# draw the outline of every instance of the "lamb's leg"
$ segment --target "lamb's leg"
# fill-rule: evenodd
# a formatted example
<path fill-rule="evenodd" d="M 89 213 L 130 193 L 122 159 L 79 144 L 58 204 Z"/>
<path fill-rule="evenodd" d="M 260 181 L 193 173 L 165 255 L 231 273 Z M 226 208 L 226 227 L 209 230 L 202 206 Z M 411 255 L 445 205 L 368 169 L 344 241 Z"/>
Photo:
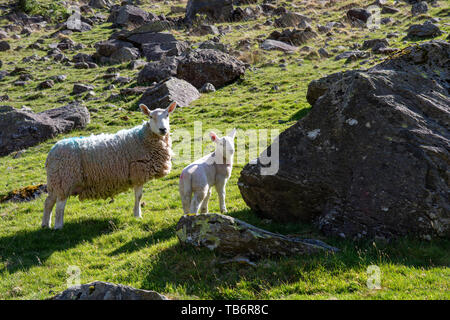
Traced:
<path fill-rule="evenodd" d="M 67 198 L 63 199 L 61 199 L 57 198 L 56 204 L 55 215 L 55 225 L 54 229 L 57 230 L 62 228 L 63 226 L 64 215 L 64 211 L 67 200 Z"/>
<path fill-rule="evenodd" d="M 183 179 L 187 179 L 187 176 L 182 173 L 180 177 L 179 184 L 179 192 L 183 208 L 184 215 L 185 214 L 189 214 L 192 194 L 192 192 L 190 184 L 190 179 L 189 182 L 188 182 Z"/>
<path fill-rule="evenodd" d="M 201 213 L 208 213 L 208 204 L 211 194 L 212 190 L 213 189 L 209 188 L 207 193 L 201 205 L 200 210 Z"/>
<path fill-rule="evenodd" d="M 219 202 L 220 209 L 221 213 L 226 213 L 227 211 L 225 203 L 225 198 L 226 194 L 225 190 L 226 180 L 224 179 L 225 180 L 218 179 L 215 186 L 218 194 Z"/>
<path fill-rule="evenodd" d="M 135 194 L 135 199 L 134 212 L 134 216 L 137 218 L 142 218 L 140 203 L 143 193 L 143 186 L 138 186 L 134 188 Z"/>
<path fill-rule="evenodd" d="M 190 209 L 190 213 L 192 213 L 197 214 L 199 211 L 201 205 L 206 196 L 207 192 L 206 190 L 200 190 L 198 191 L 194 191 L 194 194 L 191 203 Z"/>
<path fill-rule="evenodd" d="M 49 193 L 49 194 L 45 201 L 44 205 L 44 209 L 42 222 L 41 226 L 44 228 L 50 228 L 51 226 L 51 217 L 53 208 L 56 202 L 56 196 L 52 195 L 54 194 Z"/>
<path fill-rule="evenodd" d="M 187 194 L 188 193 L 182 193 L 184 194 L 180 194 L 182 203 L 183 209 L 184 214 L 189 214 L 191 202 L 192 195 L 191 193 Z"/>

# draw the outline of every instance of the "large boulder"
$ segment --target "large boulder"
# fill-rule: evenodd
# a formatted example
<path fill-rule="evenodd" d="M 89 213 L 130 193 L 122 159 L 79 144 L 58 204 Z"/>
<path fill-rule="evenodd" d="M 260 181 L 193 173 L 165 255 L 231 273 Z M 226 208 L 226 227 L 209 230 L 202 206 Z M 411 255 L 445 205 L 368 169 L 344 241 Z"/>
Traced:
<path fill-rule="evenodd" d="M 177 102 L 177 105 L 181 107 L 186 107 L 193 101 L 200 97 L 199 91 L 189 83 L 183 80 L 172 77 L 165 81 L 154 85 L 147 89 L 142 96 L 139 102 L 144 104 L 151 110 L 158 108 L 165 108 L 173 102 Z"/>
<path fill-rule="evenodd" d="M 209 214 L 187 215 L 182 216 L 176 226 L 177 236 L 181 244 L 185 246 L 191 246 L 199 248 L 207 248 L 228 256 L 243 256 L 251 258 L 257 258 L 303 254 L 310 254 L 325 251 L 337 251 L 337 249 L 329 246 L 322 242 L 317 240 L 296 238 L 270 232 L 256 227 L 238 219 L 225 215 L 213 213 L 207 213 Z"/>
<path fill-rule="evenodd" d="M 230 55 L 217 50 L 205 49 L 197 49 L 191 51 L 181 58 L 178 64 L 177 73 L 177 77 L 185 80 L 191 83 L 197 88 L 201 88 L 204 84 L 209 82 L 217 88 L 219 88 L 236 80 L 245 73 L 246 68 L 244 63 Z"/>
<path fill-rule="evenodd" d="M 48 139 L 55 137 L 57 134 L 69 132 L 74 129 L 83 128 L 89 123 L 90 119 L 89 112 L 86 107 L 75 104 L 45 111 L 40 113 L 35 113 L 28 111 L 15 109 L 11 107 L 5 106 L 0 106 L 0 156 L 4 156 L 9 154 L 14 151 L 22 150 L 28 147 L 34 146 Z"/>
<path fill-rule="evenodd" d="M 441 35 L 443 33 L 442 32 L 439 27 L 435 24 L 430 22 L 426 22 L 422 24 L 415 24 L 410 26 L 407 30 L 407 34 L 406 38 L 411 39 L 423 39 L 436 37 Z"/>
<path fill-rule="evenodd" d="M 188 47 L 188 43 L 183 41 L 178 41 L 171 33 L 159 32 L 152 33 L 144 33 L 134 34 L 126 38 L 131 42 L 140 47 L 144 56 L 150 61 L 156 61 L 161 59 L 165 57 L 174 56 L 178 56 L 182 54 Z"/>
<path fill-rule="evenodd" d="M 435 236 L 450 237 L 450 207 L 448 195 L 449 185 L 448 174 L 450 158 L 449 108 L 450 44 L 443 41 L 431 41 L 405 50 L 369 70 L 354 70 L 331 75 L 315 87 L 315 94 L 308 93 L 312 109 L 307 116 L 281 134 L 267 151 L 268 155 L 279 146 L 279 162 L 273 161 L 273 165 L 278 163 L 279 169 L 274 175 L 261 175 L 262 164 L 259 159 L 246 165 L 242 171 L 238 184 L 245 202 L 256 212 L 263 216 L 279 221 L 312 222 L 325 233 L 353 239 L 368 237 L 393 238 L 407 235 L 418 236 L 429 239 Z"/>
<path fill-rule="evenodd" d="M 212 21 L 216 22 L 231 21 L 233 17 L 233 0 L 189 0 L 186 7 L 186 14 L 185 19 L 186 23 L 191 24 L 197 14 L 204 14 Z"/>
<path fill-rule="evenodd" d="M 278 27 L 284 27 L 282 28 L 289 27 L 296 27 L 300 25 L 300 24 L 309 23 L 312 21 L 310 18 L 301 14 L 293 12 L 287 12 L 283 14 L 279 18 L 275 20 L 275 25 Z"/>
<path fill-rule="evenodd" d="M 167 57 L 157 61 L 147 63 L 143 69 L 139 72 L 137 82 L 139 84 L 150 84 L 154 82 L 159 82 L 173 76 L 176 76 L 178 64 L 179 60 L 175 57 Z"/>
<path fill-rule="evenodd" d="M 122 6 L 113 6 L 110 14 L 108 18 L 107 22 L 111 22 L 115 27 L 121 27 L 130 28 L 142 26 L 150 21 L 159 20 L 157 16 L 151 13 L 145 11 L 138 7 L 131 5 L 124 5 Z"/>
<path fill-rule="evenodd" d="M 268 38 L 271 39 L 284 42 L 292 45 L 297 46 L 304 44 L 310 40 L 315 38 L 318 36 L 317 33 L 313 31 L 311 27 L 308 27 L 303 29 L 285 29 L 281 31 L 276 30 L 271 33 Z"/>
<path fill-rule="evenodd" d="M 168 300 L 168 298 L 154 291 L 138 289 L 128 286 L 100 281 L 95 281 L 90 283 L 74 286 L 71 287 L 53 297 L 52 300 L 128 300 Z"/>

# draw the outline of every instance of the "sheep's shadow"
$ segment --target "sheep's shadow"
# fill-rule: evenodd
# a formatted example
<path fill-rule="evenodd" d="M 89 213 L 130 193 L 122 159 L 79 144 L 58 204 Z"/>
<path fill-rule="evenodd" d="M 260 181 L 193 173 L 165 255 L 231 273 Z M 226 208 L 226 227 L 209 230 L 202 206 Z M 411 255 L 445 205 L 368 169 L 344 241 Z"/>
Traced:
<path fill-rule="evenodd" d="M 175 235 L 175 226 L 173 225 L 166 228 L 161 229 L 155 232 L 149 232 L 149 235 L 145 237 L 131 240 L 122 246 L 116 249 L 109 254 L 110 256 L 117 255 L 125 253 L 131 253 L 135 251 L 138 251 L 145 247 L 150 246 L 158 242 L 162 242 L 171 238 Z"/>
<path fill-rule="evenodd" d="M 13 273 L 20 270 L 28 270 L 34 266 L 42 264 L 46 260 L 55 252 L 62 251 L 72 248 L 84 241 L 89 241 L 100 236 L 114 231 L 114 225 L 119 222 L 115 219 L 85 219 L 74 222 L 67 222 L 61 230 L 43 229 L 37 229 L 18 232 L 14 234 L 0 238 L 0 261 L 4 263 L 5 268 L 0 268 L 0 273 L 7 272 Z"/>

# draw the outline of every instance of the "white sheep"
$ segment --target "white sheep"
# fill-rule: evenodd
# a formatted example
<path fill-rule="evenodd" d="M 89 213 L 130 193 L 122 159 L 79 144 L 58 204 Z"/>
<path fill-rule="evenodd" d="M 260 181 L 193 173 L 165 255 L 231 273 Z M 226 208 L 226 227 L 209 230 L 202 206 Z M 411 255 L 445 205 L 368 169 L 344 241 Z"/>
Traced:
<path fill-rule="evenodd" d="M 56 202 L 55 229 L 61 229 L 63 225 L 64 211 L 68 197 L 78 195 L 80 200 L 89 199 L 106 199 L 134 187 L 135 194 L 134 217 L 141 217 L 140 201 L 143 193 L 143 185 L 151 179 L 163 177 L 170 172 L 172 154 L 170 133 L 169 116 L 176 108 L 175 101 L 166 109 L 157 109 L 150 111 L 143 103 L 139 106 L 143 113 L 149 117 L 148 121 L 131 129 L 122 130 L 114 134 L 103 134 L 86 137 L 64 139 L 56 143 L 48 154 L 46 162 L 48 198 L 45 200 L 42 227 L 50 227 L 52 210 Z"/>
<path fill-rule="evenodd" d="M 225 186 L 231 174 L 233 165 L 234 145 L 234 140 L 237 129 L 233 129 L 233 131 L 227 136 L 220 138 L 213 132 L 210 133 L 211 140 L 216 143 L 216 147 L 215 151 L 196 161 L 184 168 L 180 176 L 179 185 L 179 190 L 183 207 L 184 214 L 193 213 L 197 214 L 199 212 L 204 213 L 208 213 L 208 202 L 211 195 L 212 186 L 215 186 L 219 199 L 220 211 L 223 213 L 227 212 L 225 202 Z"/>

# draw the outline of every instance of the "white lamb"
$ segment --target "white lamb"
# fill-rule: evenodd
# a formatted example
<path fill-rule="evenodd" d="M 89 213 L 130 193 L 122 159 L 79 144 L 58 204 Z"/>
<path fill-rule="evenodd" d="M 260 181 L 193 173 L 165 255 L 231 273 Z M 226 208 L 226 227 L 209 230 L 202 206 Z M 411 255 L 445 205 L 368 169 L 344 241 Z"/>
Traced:
<path fill-rule="evenodd" d="M 42 227 L 50 227 L 52 210 L 56 202 L 55 229 L 61 229 L 63 225 L 64 211 L 68 197 L 78 195 L 80 200 L 89 199 L 106 199 L 134 187 L 135 194 L 134 217 L 141 217 L 140 201 L 143 193 L 143 185 L 151 179 L 163 177 L 170 172 L 172 154 L 170 133 L 169 116 L 176 108 L 176 103 L 172 103 L 167 109 L 157 109 L 150 111 L 143 103 L 139 106 L 143 113 L 149 117 L 148 121 L 131 129 L 122 130 L 114 134 L 103 134 L 86 137 L 64 139 L 56 143 L 49 153 L 46 162 L 48 196 L 45 203 L 42 223 Z"/>
<path fill-rule="evenodd" d="M 234 146 L 234 140 L 237 129 L 233 129 L 233 131 L 227 136 L 220 138 L 213 132 L 210 133 L 211 140 L 216 143 L 216 147 L 215 151 L 196 161 L 184 168 L 181 174 L 179 182 L 179 190 L 183 206 L 184 214 L 193 213 L 197 214 L 199 212 L 204 213 L 208 213 L 208 202 L 211 195 L 212 186 L 215 186 L 219 199 L 220 211 L 223 213 L 227 212 L 225 202 L 225 186 L 231 174 L 233 164 Z"/>

